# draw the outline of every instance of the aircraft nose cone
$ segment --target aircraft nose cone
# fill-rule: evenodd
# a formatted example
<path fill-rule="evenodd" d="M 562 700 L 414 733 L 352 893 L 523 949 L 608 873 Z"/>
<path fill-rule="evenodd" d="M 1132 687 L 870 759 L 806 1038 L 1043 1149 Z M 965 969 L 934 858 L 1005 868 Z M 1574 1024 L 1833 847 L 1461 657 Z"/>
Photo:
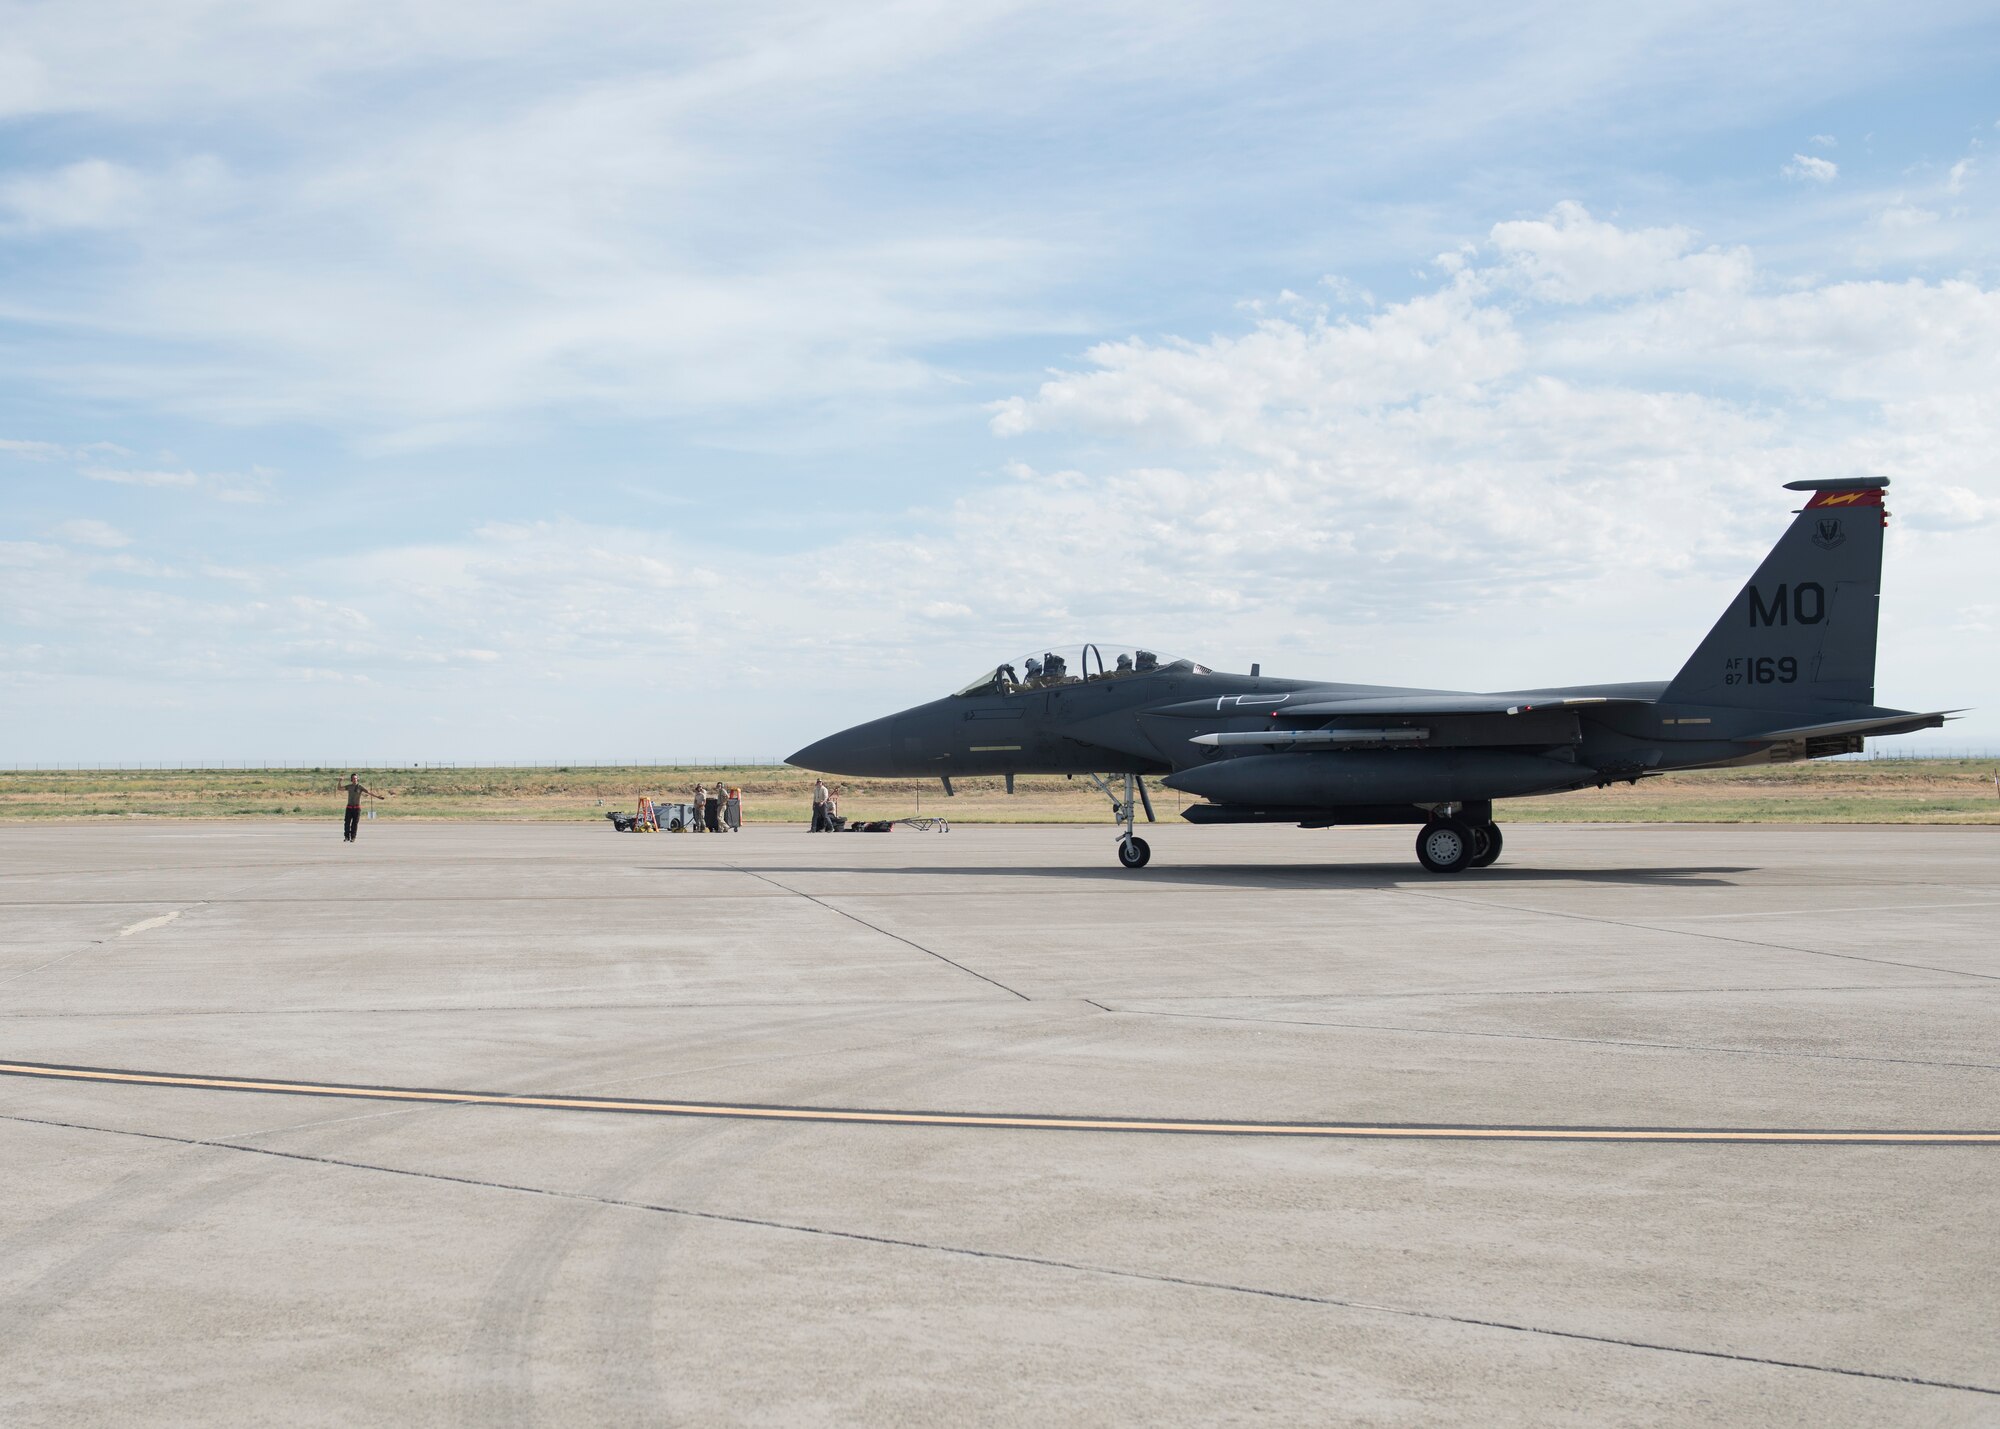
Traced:
<path fill-rule="evenodd" d="M 895 766 L 892 738 L 893 718 L 884 718 L 858 725 L 815 742 L 788 756 L 787 764 L 814 771 L 855 776 L 893 777 L 899 772 Z"/>

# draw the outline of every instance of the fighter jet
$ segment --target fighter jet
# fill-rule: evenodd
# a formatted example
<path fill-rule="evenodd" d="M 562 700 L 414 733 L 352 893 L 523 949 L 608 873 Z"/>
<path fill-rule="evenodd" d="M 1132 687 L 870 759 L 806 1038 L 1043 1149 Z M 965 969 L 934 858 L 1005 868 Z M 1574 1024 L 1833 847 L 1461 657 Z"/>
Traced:
<path fill-rule="evenodd" d="M 1630 782 L 1673 771 L 1800 761 L 1862 751 L 1864 739 L 1936 727 L 1956 711 L 1912 712 L 1875 704 L 1874 675 L 1887 477 L 1789 482 L 1785 489 L 1811 493 L 1783 536 L 1672 680 L 1485 692 L 1360 685 L 1220 672 L 1143 649 L 1056 649 L 993 668 L 951 696 L 847 729 L 798 751 L 787 762 L 806 769 L 855 776 L 940 778 L 949 794 L 955 777 L 1046 774 L 1089 777 L 1106 796 L 1119 827 L 1118 860 L 1129 870 L 1146 866 L 1151 848 L 1135 831 L 1135 804 L 1154 820 L 1146 777 L 1201 799 L 1181 815 L 1196 824 L 1284 822 L 1311 829 L 1348 825 L 1417 824 L 1416 858 L 1434 874 L 1489 867 L 1503 850 L 1494 801 Z"/>

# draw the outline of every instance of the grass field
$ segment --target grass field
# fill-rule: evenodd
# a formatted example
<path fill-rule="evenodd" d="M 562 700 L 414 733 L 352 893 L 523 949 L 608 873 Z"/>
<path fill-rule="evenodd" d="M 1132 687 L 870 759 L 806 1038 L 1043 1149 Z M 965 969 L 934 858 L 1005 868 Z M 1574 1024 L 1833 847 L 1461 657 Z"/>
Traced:
<path fill-rule="evenodd" d="M 1640 784 L 1504 803 L 1500 818 L 1515 821 L 2000 823 L 1994 780 L 2000 759 L 1832 762 L 1663 776 Z M 358 771 L 365 784 L 391 797 L 368 806 L 385 819 L 594 821 L 610 808 L 631 809 L 642 792 L 658 798 L 686 798 L 696 781 L 741 786 L 748 822 L 804 822 L 809 807 L 811 776 L 795 769 L 769 767 L 680 769 L 579 767 L 571 769 L 383 769 Z M 187 818 L 336 819 L 344 803 L 337 789 L 347 770 L 147 771 L 0 772 L 0 820 Z M 1082 780 L 1024 777 L 1011 797 L 996 778 L 956 781 L 957 796 L 947 799 L 938 785 L 911 780 L 843 780 L 843 812 L 853 818 L 894 818 L 921 812 L 968 823 L 1108 821 L 1108 804 Z M 1172 818 L 1182 802 L 1173 790 L 1153 790 L 1159 817 Z"/>

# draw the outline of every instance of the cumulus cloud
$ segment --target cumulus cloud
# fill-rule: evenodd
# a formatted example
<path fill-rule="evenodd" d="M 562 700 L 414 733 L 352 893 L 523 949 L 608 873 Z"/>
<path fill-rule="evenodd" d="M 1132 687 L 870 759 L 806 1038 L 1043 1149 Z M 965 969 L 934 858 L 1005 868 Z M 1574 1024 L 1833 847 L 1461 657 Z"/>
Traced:
<path fill-rule="evenodd" d="M 1883 57 L 1855 34 L 1890 28 L 1855 16 L 1797 27 L 1716 11 L 1606 13 L 1586 26 L 1535 9 L 1442 29 L 1423 7 L 1369 14 L 1182 6 L 1135 45 L 1119 7 L 924 0 L 864 13 L 781 1 L 745 14 L 702 6 L 436 0 L 392 12 L 369 0 L 267 6 L 35 5 L 11 16 L 0 112 L 64 123 L 113 150 L 0 180 L 22 231 L 121 233 L 32 290 L 36 322 L 67 339 L 61 363 L 20 365 L 38 386 L 230 423 L 310 422 L 381 451 L 461 442 L 549 413 L 751 422 L 741 412 L 948 401 L 960 377 L 940 353 L 1056 332 L 1096 331 L 1076 295 L 1115 284 L 1140 213 L 1197 215 L 1220 195 L 1272 232 L 1329 192 L 1433 183 L 1428 167 L 1478 133 L 1465 165 L 1512 162 L 1550 137 L 1671 119 L 1675 134 L 1731 123 L 1753 76 L 1759 104 L 1834 91 Z M 1922 50 L 1954 34 L 1954 19 L 1898 16 L 1895 42 Z M 1040 158 L 1049 113 L 1108 139 Z M 1272 125 L 1268 80 L 1303 66 L 1316 76 Z M 1582 278 L 1576 262 L 1545 252 L 1550 283 Z M 225 161 L 158 158 L 204 145 L 232 149 Z M 1315 134 L 1369 135 L 1368 143 L 1298 144 Z M 934 155 L 958 149 L 980 162 L 938 166 Z"/>
<path fill-rule="evenodd" d="M 1838 166 L 1832 161 L 1819 157 L 1795 153 L 1791 161 L 1782 167 L 1781 174 L 1790 178 L 1824 184 L 1832 181 L 1838 176 Z"/>
<path fill-rule="evenodd" d="M 1517 282 L 1537 297 L 1570 304 L 1668 289 L 1695 291 L 1736 290 L 1748 283 L 1752 275 L 1747 250 L 1724 252 L 1713 248 L 1695 252 L 1695 234 L 1682 227 L 1627 229 L 1593 218 L 1581 204 L 1565 200 L 1545 218 L 1497 223 L 1488 237 L 1505 262 L 1493 276 Z"/>
<path fill-rule="evenodd" d="M 1771 535 L 1784 480 L 1870 471 L 1894 476 L 1904 539 L 1926 543 L 1995 520 L 2000 448 L 2000 291 L 1965 280 L 1760 284 L 1748 253 L 1700 251 L 1682 230 L 1623 230 L 1566 204 L 1543 219 L 1497 225 L 1484 248 L 1428 292 L 1359 320 L 1262 320 L 1247 334 L 1106 344 L 992 414 L 997 435 L 1124 434 L 1146 445 L 1148 466 L 1099 473 L 1017 502 L 962 502 L 954 514 L 972 551 L 1039 549 L 1049 570 L 995 579 L 980 610 L 1020 623 L 1027 608 L 1164 603 L 1182 628 L 1225 631 L 1246 613 L 1339 644 L 1338 625 L 1408 632 L 1474 619 L 1497 602 L 1532 625 L 1535 608 L 1587 596 L 1598 617 L 1642 588 L 1651 592 L 1641 623 L 1674 609 L 1679 631 L 1698 630 Z M 1048 509 L 1064 530 L 1132 533 L 1124 580 L 1089 572 L 1086 555 L 1016 514 Z M 1928 588 L 1919 611 L 1955 600 L 1942 571 L 1976 566 L 1976 542 L 1930 547 L 1933 570 L 1900 575 Z"/>
<path fill-rule="evenodd" d="M 1470 387 L 1513 370 L 1519 363 L 1518 339 L 1506 311 L 1479 303 L 1475 283 L 1455 280 L 1438 289 L 1355 320 L 1264 318 L 1246 335 L 1216 337 L 1206 342 L 1129 340 L 1098 345 L 1087 353 L 1094 372 L 1058 375 L 1043 383 L 1034 396 L 1009 398 L 996 406 L 991 427 L 1004 437 L 1063 425 L 1209 443 L 1237 434 L 1250 442 L 1274 414 L 1287 423 L 1312 423 L 1331 413 L 1409 400 L 1415 395 Z"/>
<path fill-rule="evenodd" d="M 160 681 L 194 671 L 263 688 L 336 679 L 399 712 L 469 711 L 453 735 L 511 755 L 554 730 L 631 728 L 633 706 L 667 710 L 720 668 L 739 697 L 726 726 L 751 751 L 778 753 L 808 732 L 788 691 L 816 690 L 815 727 L 936 692 L 1032 645 L 1082 638 L 1156 640 L 1166 651 L 1342 678 L 1487 686 L 1669 674 L 1785 520 L 1785 480 L 1878 472 L 1896 481 L 1884 696 L 1904 703 L 1993 703 L 2000 688 L 1941 644 L 1983 572 L 2000 498 L 2000 290 L 1965 277 L 1892 281 L 1767 277 L 1747 250 L 1714 246 L 1683 226 L 1626 226 L 1565 203 L 1539 217 L 1507 219 L 1404 298 L 1352 314 L 1272 304 L 1207 337 L 1121 337 L 990 410 L 1003 478 L 872 528 L 762 563 L 677 532 L 568 521 L 481 523 L 456 538 L 247 569 L 189 553 L 186 573 L 151 566 L 81 533 L 0 548 L 0 601 L 29 636 L 8 652 L 18 683 L 107 662 Z M 94 463 L 94 479 L 200 491 L 200 472 Z"/>
<path fill-rule="evenodd" d="M 944 689 L 979 665 L 1055 639 L 1144 639 L 1228 665 L 1233 652 L 1331 677 L 1488 685 L 1668 675 L 1786 519 L 1785 480 L 1853 473 L 1890 474 L 1896 629 L 1884 660 L 1910 658 L 1977 579 L 2000 507 L 1999 292 L 1965 280 L 1765 284 L 1747 254 L 1709 250 L 1682 230 L 1625 230 L 1568 205 L 1537 221 L 1511 220 L 1433 286 L 1359 317 L 1257 315 L 1235 333 L 1108 342 L 991 414 L 1002 443 L 1029 438 L 1076 458 L 1050 467 L 1009 460 L 1004 478 L 883 531 L 837 539 L 740 579 L 737 557 L 675 534 L 563 521 L 485 524 L 449 540 L 114 595 L 28 549 L 16 559 L 47 603 L 67 588 L 77 609 L 152 632 L 149 657 L 200 663 L 225 631 L 234 660 L 288 679 L 359 676 L 462 709 L 540 685 L 666 698 L 724 667 L 745 704 L 736 729 L 774 753 L 796 729 L 758 695 L 812 687 L 842 716 Z M 1936 699 L 1978 703 L 1987 675 L 1938 663 Z"/>

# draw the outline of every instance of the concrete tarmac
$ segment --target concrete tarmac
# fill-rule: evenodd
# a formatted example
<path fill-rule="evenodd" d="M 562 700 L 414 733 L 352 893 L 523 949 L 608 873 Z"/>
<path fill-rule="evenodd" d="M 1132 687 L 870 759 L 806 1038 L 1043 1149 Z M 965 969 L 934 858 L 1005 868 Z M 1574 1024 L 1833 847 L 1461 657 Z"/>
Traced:
<path fill-rule="evenodd" d="M 606 826 L 411 825 L 381 819 L 344 846 L 336 824 L 0 827 L 0 1287 L 0 1422 L 95 1423 L 719 1423 L 2000 1424 L 2000 843 L 1992 829 L 1513 826 L 1499 866 L 1446 879 L 1422 873 L 1401 830 L 1155 829 L 1149 869 L 1118 869 L 1110 827 L 962 827 L 950 834 L 617 836 Z M 1123 1131 L 1070 1121 L 1204 1125 Z"/>

